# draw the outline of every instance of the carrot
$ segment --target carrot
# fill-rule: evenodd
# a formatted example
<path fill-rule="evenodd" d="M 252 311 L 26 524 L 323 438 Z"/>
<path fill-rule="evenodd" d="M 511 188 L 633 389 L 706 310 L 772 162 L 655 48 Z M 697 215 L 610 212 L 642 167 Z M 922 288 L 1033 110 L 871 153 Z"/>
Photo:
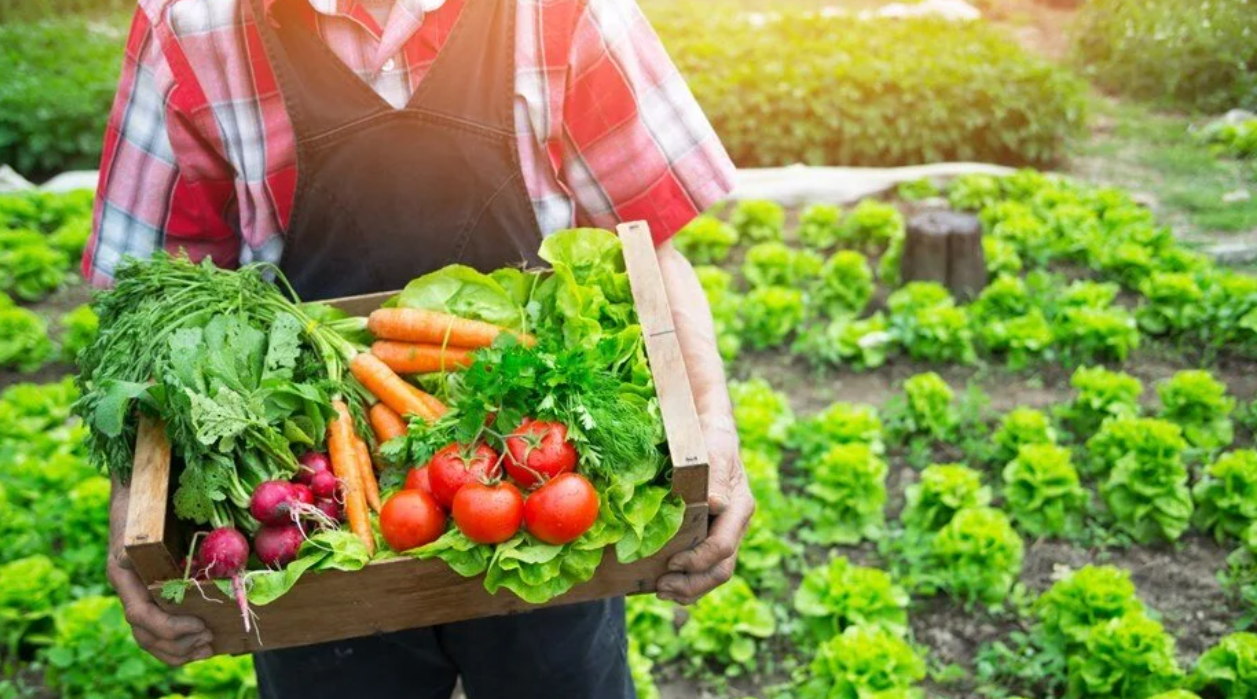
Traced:
<path fill-rule="evenodd" d="M 396 437 L 406 434 L 408 427 L 404 419 L 384 403 L 380 402 L 374 404 L 369 411 L 369 416 L 377 441 L 382 444 Z"/>
<path fill-rule="evenodd" d="M 533 346 L 536 339 L 530 334 L 512 331 L 490 323 L 467 319 L 441 312 L 409 308 L 384 308 L 371 312 L 368 321 L 368 328 L 372 334 L 381 339 L 467 348 L 489 347 L 500 333 L 506 332 L 514 334 L 524 345 Z"/>
<path fill-rule="evenodd" d="M 394 372 L 377 357 L 369 353 L 360 353 L 350 362 L 350 368 L 353 375 L 364 387 L 395 412 L 403 416 L 415 414 L 430 422 L 436 419 L 428 405 L 410 390 L 410 385 Z"/>
<path fill-rule="evenodd" d="M 408 383 L 407 386 L 414 395 L 426 405 L 431 413 L 435 416 L 433 419 L 438 419 L 444 415 L 448 410 L 447 406 L 434 396 Z"/>
<path fill-rule="evenodd" d="M 378 481 L 377 481 L 370 453 L 365 441 L 355 435 L 354 439 L 360 473 L 365 499 L 370 508 L 376 512 L 380 512 L 381 504 Z"/>
<path fill-rule="evenodd" d="M 372 345 L 371 352 L 397 373 L 402 374 L 411 374 L 444 371 L 454 371 L 471 365 L 472 361 L 470 356 L 471 350 L 452 346 L 448 347 L 432 344 L 407 343 L 381 339 Z"/>
<path fill-rule="evenodd" d="M 345 499 L 345 513 L 351 529 L 363 542 L 370 554 L 375 551 L 374 539 L 368 518 L 357 449 L 352 419 L 344 402 L 338 399 L 332 402 L 337 415 L 329 425 L 328 447 L 334 475 L 341 481 Z"/>

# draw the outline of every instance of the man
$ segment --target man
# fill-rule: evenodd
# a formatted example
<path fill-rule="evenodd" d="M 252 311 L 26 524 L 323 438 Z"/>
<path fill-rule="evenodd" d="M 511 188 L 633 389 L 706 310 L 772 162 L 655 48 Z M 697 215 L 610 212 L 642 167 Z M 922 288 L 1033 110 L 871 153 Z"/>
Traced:
<path fill-rule="evenodd" d="M 688 604 L 728 579 L 754 504 L 739 461 L 731 408 L 707 305 L 690 264 L 666 242 L 675 231 L 730 190 L 733 166 L 634 0 L 140 0 L 105 144 L 94 234 L 82 266 L 92 283 L 106 285 L 123 256 L 182 249 L 226 267 L 261 260 L 277 263 L 303 298 L 315 299 L 399 288 L 416 276 L 454 261 L 486 269 L 534 259 L 542 235 L 572 225 L 611 227 L 619 221 L 645 219 L 653 229 L 712 461 L 711 536 L 695 549 L 674 556 L 659 583 L 660 596 Z M 258 653 L 256 660 L 262 697 L 448 697 L 458 676 L 473 699 L 504 697 L 632 697 L 625 657 L 623 600 L 611 600 L 296 649 Z M 154 604 L 119 547 L 128 489 L 115 481 L 109 573 L 140 645 L 172 666 L 207 656 L 210 636 L 198 618 L 167 615 Z"/>

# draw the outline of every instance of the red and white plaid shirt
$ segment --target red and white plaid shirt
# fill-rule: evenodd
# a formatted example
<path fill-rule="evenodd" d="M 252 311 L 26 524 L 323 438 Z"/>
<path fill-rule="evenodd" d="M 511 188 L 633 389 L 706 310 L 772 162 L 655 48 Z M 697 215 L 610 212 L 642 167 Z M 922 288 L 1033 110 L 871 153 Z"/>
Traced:
<path fill-rule="evenodd" d="M 123 256 L 145 257 L 157 249 L 186 250 L 195 260 L 209 255 L 221 266 L 279 259 L 297 180 L 294 133 L 260 39 L 249 0 L 140 0 L 126 49 L 123 72 L 105 138 L 93 236 L 83 260 L 83 273 L 93 284 L 106 285 Z M 543 233 L 581 224 L 608 228 L 623 220 L 646 219 L 661 241 L 730 191 L 734 168 L 709 123 L 634 0 L 508 0 L 517 2 L 515 117 L 526 184 Z M 423 78 L 452 27 L 464 0 L 310 0 L 310 21 L 331 50 L 390 103 L 403 105 Z"/>

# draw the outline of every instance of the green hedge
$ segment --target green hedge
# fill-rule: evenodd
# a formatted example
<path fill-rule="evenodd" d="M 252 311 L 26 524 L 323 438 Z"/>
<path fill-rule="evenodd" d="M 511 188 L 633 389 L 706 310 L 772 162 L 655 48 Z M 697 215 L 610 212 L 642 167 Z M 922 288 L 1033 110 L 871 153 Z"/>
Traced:
<path fill-rule="evenodd" d="M 1178 0 L 1088 0 L 1079 12 L 1073 32 L 1073 58 L 1100 87 L 1135 97 L 1208 112 L 1218 112 L 1237 107 L 1257 108 L 1257 7 L 1252 0 L 1211 0 L 1207 2 Z"/>
<path fill-rule="evenodd" d="M 129 11 L 136 5 L 135 0 L 0 0 L 0 17 L 6 21 L 35 19 L 83 13 L 95 13 Z"/>
<path fill-rule="evenodd" d="M 104 129 L 121 67 L 126 28 L 123 19 L 93 20 L 76 18 L 0 25 L 0 117 L 0 163 L 8 163 L 28 177 L 40 178 L 67 169 L 96 168 L 99 162 Z"/>
<path fill-rule="evenodd" d="M 883 20 L 787 13 L 757 22 L 746 16 L 688 4 L 658 7 L 650 16 L 735 161 L 742 166 L 772 166 L 797 162 L 838 165 L 894 165 L 953 160 L 976 160 L 1014 164 L 1055 162 L 1067 140 L 1085 125 L 1085 85 L 1064 70 L 1031 55 L 987 25 L 930 19 Z"/>

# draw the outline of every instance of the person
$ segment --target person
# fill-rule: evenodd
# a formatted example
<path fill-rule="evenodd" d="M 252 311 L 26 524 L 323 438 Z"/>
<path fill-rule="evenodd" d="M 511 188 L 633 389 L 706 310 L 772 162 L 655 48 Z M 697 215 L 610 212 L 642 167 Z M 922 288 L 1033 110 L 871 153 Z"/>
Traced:
<path fill-rule="evenodd" d="M 488 269 L 535 259 L 542 235 L 576 225 L 610 228 L 624 220 L 645 220 L 653 232 L 711 459 L 710 537 L 693 549 L 673 556 L 658 583 L 659 596 L 688 604 L 729 579 L 754 505 L 739 459 L 731 406 L 707 303 L 690 264 L 667 241 L 680 227 L 730 192 L 734 167 L 634 0 L 140 0 L 128 41 L 122 78 L 106 132 L 92 237 L 83 260 L 83 273 L 95 285 L 107 285 L 122 258 L 176 250 L 227 267 L 263 260 L 278 265 L 304 300 L 397 289 L 423 273 L 456 262 Z M 459 677 L 471 699 L 499 697 L 634 697 L 627 666 L 622 598 L 255 655 L 262 697 L 372 696 L 448 697 Z M 164 613 L 154 602 L 122 553 L 120 532 L 129 495 L 126 485 L 115 480 L 111 502 L 111 542 L 107 573 L 140 645 L 172 666 L 207 657 L 211 637 L 200 619 Z"/>

